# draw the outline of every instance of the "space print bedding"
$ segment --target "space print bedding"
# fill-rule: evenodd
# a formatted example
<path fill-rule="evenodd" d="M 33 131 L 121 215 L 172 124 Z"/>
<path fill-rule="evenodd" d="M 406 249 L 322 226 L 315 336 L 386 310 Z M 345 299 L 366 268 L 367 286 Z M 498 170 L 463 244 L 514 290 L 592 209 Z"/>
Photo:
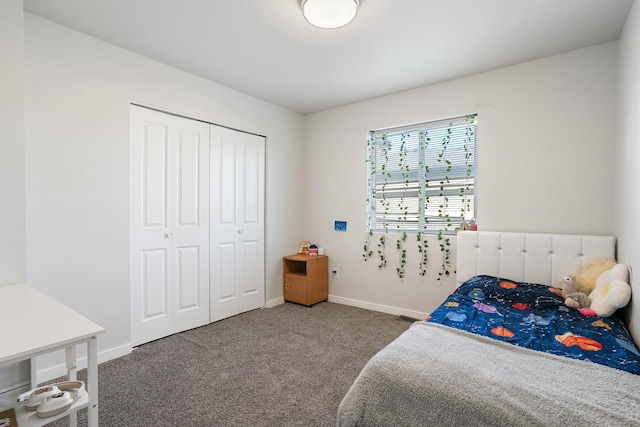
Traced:
<path fill-rule="evenodd" d="M 640 375 L 640 353 L 621 320 L 615 316 L 606 318 L 584 316 L 577 310 L 566 308 L 559 289 L 537 284 L 522 283 L 484 275 L 473 277 L 464 283 L 438 308 L 428 316 L 426 320 L 527 348 L 567 357 L 589 361 Z"/>
<path fill-rule="evenodd" d="M 423 321 L 416 322 L 404 333 L 370 360 L 356 379 L 339 406 L 336 426 L 492 426 L 640 426 L 640 353 L 620 320 L 616 318 L 585 317 L 563 305 L 559 290 L 549 286 L 565 274 L 575 274 L 589 257 L 613 257 L 616 243 L 611 237 L 478 232 L 458 234 L 458 274 L 460 287 Z"/>

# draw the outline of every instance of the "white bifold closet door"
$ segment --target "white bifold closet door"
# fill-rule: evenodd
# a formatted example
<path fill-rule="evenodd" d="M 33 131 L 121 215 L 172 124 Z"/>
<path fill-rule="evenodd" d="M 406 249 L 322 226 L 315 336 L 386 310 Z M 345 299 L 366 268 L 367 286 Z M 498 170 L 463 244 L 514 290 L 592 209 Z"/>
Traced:
<path fill-rule="evenodd" d="M 265 141 L 264 137 L 211 125 L 210 135 L 211 161 L 211 202 L 210 224 L 211 236 L 210 259 L 210 278 L 211 282 L 210 303 L 210 321 L 215 321 L 264 306 L 265 299 L 264 290 L 264 189 Z"/>
<path fill-rule="evenodd" d="M 209 124 L 179 117 L 132 105 L 131 110 L 131 236 L 132 342 L 134 346 L 209 323 L 209 155 Z"/>

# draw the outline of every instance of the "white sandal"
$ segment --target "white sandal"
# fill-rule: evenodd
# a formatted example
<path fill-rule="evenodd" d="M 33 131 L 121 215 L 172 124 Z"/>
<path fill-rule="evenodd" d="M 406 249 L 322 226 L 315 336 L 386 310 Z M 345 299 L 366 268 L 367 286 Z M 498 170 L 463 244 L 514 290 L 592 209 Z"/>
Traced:
<path fill-rule="evenodd" d="M 57 415 L 65 411 L 70 408 L 73 402 L 73 398 L 69 392 L 64 391 L 53 395 L 48 398 L 37 407 L 37 416 L 41 418 L 45 418 Z"/>
<path fill-rule="evenodd" d="M 35 411 L 41 403 L 45 401 L 47 398 L 52 396 L 60 392 L 59 388 L 54 385 L 48 385 L 50 386 L 41 387 L 30 392 L 27 398 L 25 406 L 28 411 Z"/>
<path fill-rule="evenodd" d="M 85 393 L 85 384 L 81 381 L 67 381 L 53 384 L 52 384 L 21 394 L 18 398 L 18 402 L 26 401 L 25 408 L 30 411 L 37 411 L 37 416 L 43 418 L 54 416 L 69 409 L 74 400 L 81 396 Z"/>

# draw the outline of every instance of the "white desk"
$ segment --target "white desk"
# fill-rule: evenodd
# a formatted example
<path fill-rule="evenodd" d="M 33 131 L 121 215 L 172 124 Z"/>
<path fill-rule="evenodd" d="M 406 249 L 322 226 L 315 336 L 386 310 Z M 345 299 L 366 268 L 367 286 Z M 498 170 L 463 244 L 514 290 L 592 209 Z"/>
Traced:
<path fill-rule="evenodd" d="M 48 418 L 38 418 L 34 411 L 26 411 L 22 404 L 15 408 L 19 426 L 41 426 L 59 418 L 70 415 L 70 425 L 76 425 L 76 411 L 88 406 L 88 424 L 92 427 L 98 427 L 98 396 L 97 335 L 105 332 L 103 328 L 52 298 L 26 284 L 0 285 L 0 366 L 28 359 L 32 360 L 31 381 L 31 388 L 37 388 L 37 376 L 35 366 L 35 356 L 65 348 L 66 364 L 70 381 L 76 379 L 76 345 L 87 343 L 87 372 L 86 393 L 66 411 L 60 415 Z"/>

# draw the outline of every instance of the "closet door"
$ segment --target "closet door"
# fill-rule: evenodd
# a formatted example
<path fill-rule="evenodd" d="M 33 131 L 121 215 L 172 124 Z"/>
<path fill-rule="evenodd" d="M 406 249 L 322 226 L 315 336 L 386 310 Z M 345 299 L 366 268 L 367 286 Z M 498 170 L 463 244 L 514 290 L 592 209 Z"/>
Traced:
<path fill-rule="evenodd" d="M 211 212 L 210 303 L 210 321 L 215 321 L 264 306 L 264 183 L 265 141 L 263 137 L 232 130 L 212 125 L 210 130 L 211 152 Z"/>
<path fill-rule="evenodd" d="M 185 330 L 207 324 L 209 320 L 209 125 L 204 123 L 135 106 L 131 106 L 131 247 L 132 327 L 132 344 L 137 345 Z"/>

